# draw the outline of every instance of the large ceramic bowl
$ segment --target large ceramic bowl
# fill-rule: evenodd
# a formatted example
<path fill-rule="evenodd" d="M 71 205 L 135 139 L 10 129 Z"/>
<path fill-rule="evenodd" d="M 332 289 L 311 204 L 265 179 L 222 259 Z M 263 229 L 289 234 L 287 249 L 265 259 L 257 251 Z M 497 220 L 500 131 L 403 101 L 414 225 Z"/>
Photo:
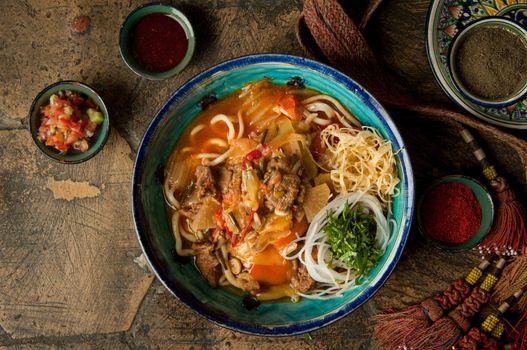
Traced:
<path fill-rule="evenodd" d="M 258 55 L 239 58 L 222 63 L 194 77 L 175 92 L 150 123 L 139 148 L 134 168 L 133 181 L 133 212 L 138 238 L 146 257 L 159 280 L 180 300 L 205 318 L 225 327 L 247 333 L 267 335 L 289 335 L 307 332 L 319 328 L 337 320 L 353 311 L 366 301 L 382 286 L 393 270 L 402 253 L 411 223 L 414 200 L 414 182 L 409 158 L 402 139 L 393 122 L 380 104 L 358 84 L 345 75 L 329 67 L 307 59 L 283 55 Z M 212 289 L 201 276 L 192 262 L 182 262 L 173 256 L 174 241 L 169 226 L 169 219 L 165 208 L 160 175 L 172 149 L 185 128 L 200 111 L 198 103 L 204 96 L 214 94 L 220 98 L 252 81 L 271 76 L 276 83 L 285 83 L 293 76 L 302 76 L 307 86 L 336 97 L 345 105 L 365 124 L 377 128 L 383 136 L 391 141 L 398 154 L 397 169 L 402 182 L 398 186 L 400 193 L 393 201 L 393 215 L 397 224 L 386 251 L 377 266 L 369 272 L 369 282 L 347 293 L 343 297 L 326 300 L 313 300 L 303 299 L 298 303 L 283 302 L 262 304 L 257 308 L 249 311 L 242 306 L 242 297 L 221 289 Z"/>

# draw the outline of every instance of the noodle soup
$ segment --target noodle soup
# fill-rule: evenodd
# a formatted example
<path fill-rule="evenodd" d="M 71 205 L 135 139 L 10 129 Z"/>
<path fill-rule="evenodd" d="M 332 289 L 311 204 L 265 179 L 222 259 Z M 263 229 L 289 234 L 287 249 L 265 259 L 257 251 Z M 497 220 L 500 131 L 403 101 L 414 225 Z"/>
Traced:
<path fill-rule="evenodd" d="M 362 126 L 359 120 L 336 99 L 308 88 L 274 84 L 269 79 L 253 82 L 212 104 L 197 116 L 187 128 L 172 152 L 165 169 L 164 192 L 167 205 L 170 209 L 172 232 L 175 238 L 177 255 L 194 256 L 197 268 L 212 287 L 233 287 L 252 294 L 260 300 L 274 300 L 286 297 L 297 302 L 301 296 L 309 298 L 328 298 L 337 296 L 363 282 L 365 274 L 376 264 L 386 248 L 390 235 L 390 218 L 391 202 L 398 181 L 395 159 L 391 143 L 380 136 L 374 128 Z"/>

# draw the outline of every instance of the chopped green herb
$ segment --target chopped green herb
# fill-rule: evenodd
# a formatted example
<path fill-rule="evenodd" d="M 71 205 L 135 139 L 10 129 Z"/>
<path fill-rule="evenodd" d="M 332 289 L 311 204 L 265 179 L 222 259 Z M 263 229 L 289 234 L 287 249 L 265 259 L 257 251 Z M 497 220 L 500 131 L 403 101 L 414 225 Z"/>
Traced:
<path fill-rule="evenodd" d="M 202 231 L 202 235 L 205 236 L 209 236 L 211 234 L 212 230 L 213 229 L 209 227 Z"/>
<path fill-rule="evenodd" d="M 259 162 L 259 170 L 263 173 L 265 173 L 267 166 L 267 160 L 263 157 L 262 157 Z"/>
<path fill-rule="evenodd" d="M 269 172 L 265 173 L 263 180 L 263 183 L 266 184 L 267 184 L 267 183 L 271 178 L 274 174 L 274 171 Z"/>
<path fill-rule="evenodd" d="M 186 187 L 181 196 L 181 200 L 180 198 L 181 203 L 182 203 L 190 196 L 193 191 L 195 187 L 195 182 L 193 179 L 190 184 Z"/>
<path fill-rule="evenodd" d="M 358 283 L 359 278 L 377 263 L 381 252 L 375 240 L 376 227 L 376 223 L 373 215 L 366 213 L 362 207 L 358 206 L 352 209 L 346 201 L 342 212 L 338 216 L 333 212 L 328 212 L 327 221 L 322 230 L 329 236 L 327 242 L 329 245 L 332 258 L 338 260 L 343 263 L 349 268 L 357 270 L 355 277 L 356 282 Z"/>
<path fill-rule="evenodd" d="M 227 217 L 228 215 L 229 220 L 234 227 L 235 227 L 238 233 L 239 231 L 240 233 L 241 229 L 233 213 L 232 212 L 228 212 Z"/>
<path fill-rule="evenodd" d="M 304 333 L 303 335 L 306 340 L 313 340 L 313 339 L 312 335 L 308 332 L 309 333 Z"/>
<path fill-rule="evenodd" d="M 263 145 L 265 141 L 268 131 L 268 129 L 265 129 L 262 134 L 260 141 L 260 145 L 261 144 Z"/>

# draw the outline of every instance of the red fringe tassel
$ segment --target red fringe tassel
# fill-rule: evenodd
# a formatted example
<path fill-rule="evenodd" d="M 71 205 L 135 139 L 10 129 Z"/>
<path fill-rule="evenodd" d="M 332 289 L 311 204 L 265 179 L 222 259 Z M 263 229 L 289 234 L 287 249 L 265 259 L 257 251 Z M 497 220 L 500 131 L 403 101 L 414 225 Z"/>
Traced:
<path fill-rule="evenodd" d="M 527 312 L 525 312 L 519 320 L 514 326 L 507 334 L 507 338 L 511 346 L 512 344 L 512 349 L 517 350 L 527 350 Z"/>
<path fill-rule="evenodd" d="M 427 327 L 419 329 L 412 333 L 408 338 L 406 344 L 410 349 L 427 350 L 449 349 L 456 344 L 459 339 L 462 335 L 462 333 L 460 329 L 452 319 L 448 317 L 444 317 L 434 323 L 432 327 Z"/>
<path fill-rule="evenodd" d="M 481 247 L 488 250 L 496 250 L 502 253 L 513 252 L 518 251 L 527 246 L 527 232 L 525 224 L 526 211 L 523 205 L 519 202 L 506 181 L 503 177 L 498 177 L 490 182 L 495 191 L 498 202 L 498 207 L 494 224 L 491 231 L 484 240 Z"/>
<path fill-rule="evenodd" d="M 418 305 L 414 305 L 399 311 L 394 310 L 372 316 L 372 321 L 375 322 L 374 331 L 374 335 L 382 346 L 388 349 L 401 349 L 405 344 L 406 346 L 407 338 L 417 329 L 423 329 L 428 328 L 429 322 L 425 319 L 422 308 Z"/>

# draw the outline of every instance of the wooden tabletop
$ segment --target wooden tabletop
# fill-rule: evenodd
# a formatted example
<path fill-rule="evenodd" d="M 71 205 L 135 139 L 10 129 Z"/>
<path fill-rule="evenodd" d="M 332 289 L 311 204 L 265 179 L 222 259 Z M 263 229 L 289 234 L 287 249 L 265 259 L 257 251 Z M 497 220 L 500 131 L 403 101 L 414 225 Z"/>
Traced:
<path fill-rule="evenodd" d="M 274 338 L 249 336 L 221 328 L 203 319 L 174 298 L 153 276 L 141 260 L 132 220 L 130 199 L 131 173 L 136 150 L 147 125 L 173 91 L 193 75 L 226 59 L 253 53 L 280 53 L 304 55 L 294 36 L 294 24 L 301 11 L 302 1 L 245 0 L 173 1 L 188 15 L 197 33 L 197 49 L 189 66 L 176 77 L 161 81 L 148 81 L 133 74 L 121 60 L 118 50 L 118 30 L 125 17 L 140 1 L 77 0 L 71 1 L 28 0 L 0 2 L 0 219 L 0 349 L 45 349 L 68 348 L 97 349 L 376 349 L 367 317 L 383 309 L 411 305 L 446 287 L 454 278 L 462 275 L 479 259 L 474 252 L 446 253 L 426 244 L 414 228 L 401 260 L 389 280 L 373 298 L 352 314 L 322 329 L 312 332 L 312 341 L 301 336 Z M 27 123 L 28 110 L 35 95 L 45 86 L 61 79 L 74 79 L 87 83 L 100 92 L 109 109 L 112 128 L 110 138 L 103 151 L 90 161 L 77 165 L 62 165 L 48 159 L 40 153 L 32 142 Z M 424 50 L 424 22 L 429 1 L 386 0 L 370 23 L 366 34 L 382 59 L 414 92 L 425 99 L 449 103 L 432 76 Z M 452 135 L 448 125 L 394 114 L 411 155 L 419 191 L 435 176 L 453 172 L 478 175 L 477 165 L 458 138 Z M 499 140 L 487 140 L 490 155 L 503 155 L 498 162 L 523 194 L 527 191 L 521 165 Z M 74 34 L 69 23 L 78 15 L 90 16 L 92 26 L 85 34 Z"/>

